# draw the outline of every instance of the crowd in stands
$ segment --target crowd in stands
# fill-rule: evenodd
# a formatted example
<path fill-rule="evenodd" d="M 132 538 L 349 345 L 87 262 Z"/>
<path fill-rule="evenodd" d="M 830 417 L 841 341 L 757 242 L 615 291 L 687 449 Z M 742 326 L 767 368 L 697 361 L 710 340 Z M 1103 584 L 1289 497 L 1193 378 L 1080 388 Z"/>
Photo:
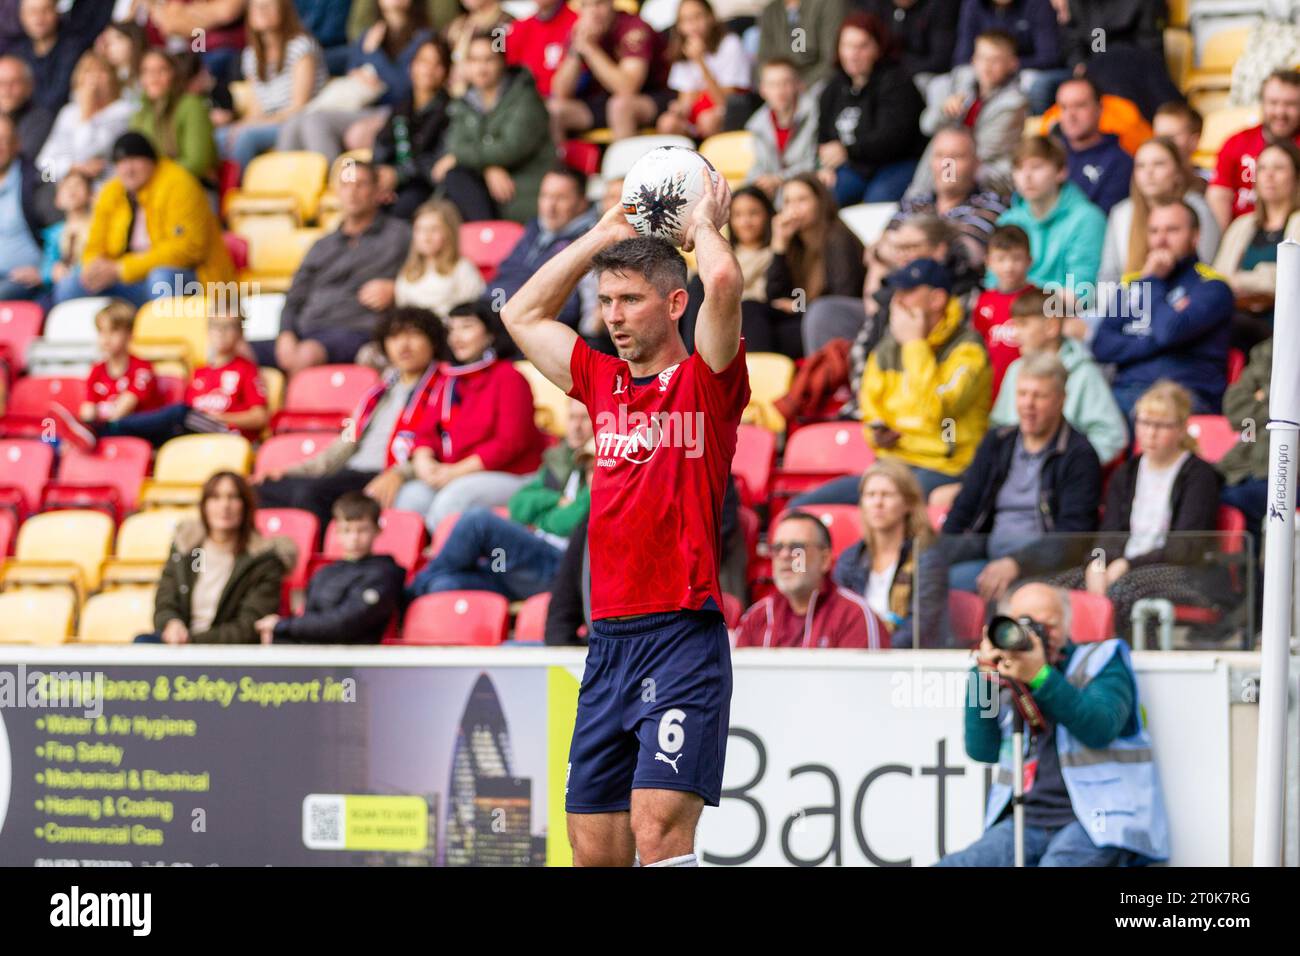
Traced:
<path fill-rule="evenodd" d="M 804 428 L 840 425 L 870 466 L 830 468 L 781 492 L 739 481 L 724 504 L 724 582 L 739 646 L 955 647 L 971 640 L 949 612 L 948 592 L 965 591 L 992 606 L 1029 579 L 1109 598 L 1122 635 L 1135 604 L 1152 597 L 1226 616 L 1247 599 L 1205 560 L 1230 507 L 1257 538 L 1265 509 L 1263 441 L 1212 454 L 1195 443 L 1202 416 L 1227 416 L 1230 431 L 1266 423 L 1277 243 L 1300 236 L 1300 71 L 1282 65 L 1259 88 L 1258 121 L 1200 151 L 1204 120 L 1171 79 L 1164 52 L 1165 5 L 1066 0 L 685 0 L 658 30 L 639 15 L 636 0 L 352 0 L 0 1 L 0 301 L 51 310 L 94 298 L 95 358 L 80 402 L 50 404 L 60 453 L 96 454 L 128 437 L 160 449 L 188 435 L 243 436 L 252 450 L 276 432 L 283 391 L 321 367 L 374 369 L 355 405 L 318 435 L 314 454 L 249 475 L 234 467 L 202 483 L 197 514 L 180 522 L 157 592 L 152 640 L 184 642 L 371 642 L 394 637 L 407 604 L 444 591 L 490 591 L 517 603 L 556 591 L 547 641 L 576 642 L 582 632 L 592 429 L 581 405 L 556 404 L 518 357 L 497 313 L 531 275 L 621 200 L 615 149 L 653 134 L 709 144 L 743 136 L 744 166 L 734 170 L 729 234 L 744 276 L 742 315 L 747 354 L 788 370 L 742 426 L 778 433 L 766 465 Z M 150 308 L 206 295 L 206 356 L 169 392 L 137 334 Z M 323 159 L 312 208 L 276 233 L 247 186 L 278 155 Z M 271 335 L 245 336 L 249 287 L 249 255 L 307 235 Z M 596 348 L 613 353 L 593 281 L 583 281 L 557 316 Z M 406 566 L 374 550 L 394 513 L 415 515 L 431 545 Z M 287 508 L 311 514 L 315 536 L 296 551 L 254 521 Z M 0 413 L 25 372 L 25 355 L 0 350 Z M 510 237 L 486 263 L 467 246 L 477 229 Z M 692 277 L 682 332 L 688 348 L 703 286 Z M 281 595 L 309 557 L 313 567 L 291 600 Z M 850 510 L 847 544 L 827 516 Z M 196 548 L 213 557 L 197 573 L 185 557 Z"/>

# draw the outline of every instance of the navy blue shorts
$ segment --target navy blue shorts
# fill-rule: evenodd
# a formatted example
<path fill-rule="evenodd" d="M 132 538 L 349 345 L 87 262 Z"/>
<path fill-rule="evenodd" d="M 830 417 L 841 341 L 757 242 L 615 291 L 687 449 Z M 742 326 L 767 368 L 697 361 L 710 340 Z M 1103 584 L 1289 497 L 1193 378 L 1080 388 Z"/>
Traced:
<path fill-rule="evenodd" d="M 566 786 L 566 810 L 572 814 L 629 811 L 632 789 L 665 789 L 697 793 L 710 807 L 719 805 L 728 732 L 732 680 L 729 639 L 722 615 L 712 610 L 652 614 L 626 620 L 594 622 L 580 690 Z"/>

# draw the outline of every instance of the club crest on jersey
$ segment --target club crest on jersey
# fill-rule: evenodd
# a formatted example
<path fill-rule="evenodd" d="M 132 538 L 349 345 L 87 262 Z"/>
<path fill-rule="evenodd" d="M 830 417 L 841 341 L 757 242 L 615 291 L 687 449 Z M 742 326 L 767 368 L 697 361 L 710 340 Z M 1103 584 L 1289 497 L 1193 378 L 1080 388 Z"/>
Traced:
<path fill-rule="evenodd" d="M 658 376 L 659 388 L 659 392 L 666 392 L 674 372 L 678 369 L 679 365 L 675 364 L 660 372 Z"/>
<path fill-rule="evenodd" d="M 240 378 L 239 372 L 235 370 L 226 370 L 221 373 L 220 380 L 220 390 L 229 394 L 232 394 L 238 389 Z"/>

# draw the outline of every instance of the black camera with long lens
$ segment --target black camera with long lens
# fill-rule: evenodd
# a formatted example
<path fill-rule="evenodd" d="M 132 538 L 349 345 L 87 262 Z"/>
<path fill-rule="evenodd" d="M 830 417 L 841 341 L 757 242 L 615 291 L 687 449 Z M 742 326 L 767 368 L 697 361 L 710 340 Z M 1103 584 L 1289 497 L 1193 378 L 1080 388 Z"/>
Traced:
<path fill-rule="evenodd" d="M 1014 618 L 1003 615 L 994 616 L 988 626 L 988 636 L 991 643 L 1000 650 L 1016 652 L 1029 651 L 1034 648 L 1033 635 L 1037 636 L 1045 648 L 1048 641 L 1046 629 L 1043 625 L 1029 617 Z"/>

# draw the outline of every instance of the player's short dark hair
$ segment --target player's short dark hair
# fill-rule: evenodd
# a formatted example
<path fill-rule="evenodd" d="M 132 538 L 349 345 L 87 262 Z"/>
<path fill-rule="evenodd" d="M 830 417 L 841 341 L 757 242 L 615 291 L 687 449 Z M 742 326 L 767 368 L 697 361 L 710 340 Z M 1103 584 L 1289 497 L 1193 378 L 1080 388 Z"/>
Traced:
<path fill-rule="evenodd" d="M 336 499 L 331 509 L 334 519 L 342 521 L 367 520 L 378 526 L 381 513 L 381 508 L 377 501 L 359 490 L 347 491 Z"/>
<path fill-rule="evenodd" d="M 426 309 L 407 306 L 392 308 L 384 312 L 381 316 L 375 330 L 375 341 L 382 347 L 385 340 L 407 330 L 413 330 L 427 337 L 433 345 L 435 359 L 443 358 L 448 354 L 445 328 L 437 315 Z"/>
<path fill-rule="evenodd" d="M 685 289 L 688 281 L 686 263 L 676 247 L 666 240 L 656 237 L 637 237 L 620 241 L 597 254 L 592 261 L 592 268 L 597 276 L 607 271 L 619 274 L 634 272 L 641 274 L 660 295 L 665 297 L 678 289 Z"/>
<path fill-rule="evenodd" d="M 580 171 L 562 163 L 557 163 L 549 168 L 544 175 L 559 176 L 571 181 L 580 199 L 586 197 L 587 183 L 587 176 Z"/>
<path fill-rule="evenodd" d="M 1015 249 L 1023 249 L 1027 254 L 1030 249 L 1030 241 L 1028 235 L 1021 227 L 1014 225 L 997 226 L 990 235 L 988 243 L 988 249 L 1005 251 Z"/>
<path fill-rule="evenodd" d="M 1182 100 L 1172 100 L 1164 103 L 1156 110 L 1153 118 L 1164 116 L 1175 117 L 1186 121 L 1191 132 L 1198 135 L 1202 132 L 1204 121 L 1202 114 L 1188 103 Z"/>
<path fill-rule="evenodd" d="M 781 515 L 778 521 L 778 525 L 791 520 L 798 520 L 807 522 L 815 526 L 819 545 L 829 549 L 832 544 L 830 533 L 825 524 L 817 517 L 811 513 L 800 509 L 792 509 Z"/>

